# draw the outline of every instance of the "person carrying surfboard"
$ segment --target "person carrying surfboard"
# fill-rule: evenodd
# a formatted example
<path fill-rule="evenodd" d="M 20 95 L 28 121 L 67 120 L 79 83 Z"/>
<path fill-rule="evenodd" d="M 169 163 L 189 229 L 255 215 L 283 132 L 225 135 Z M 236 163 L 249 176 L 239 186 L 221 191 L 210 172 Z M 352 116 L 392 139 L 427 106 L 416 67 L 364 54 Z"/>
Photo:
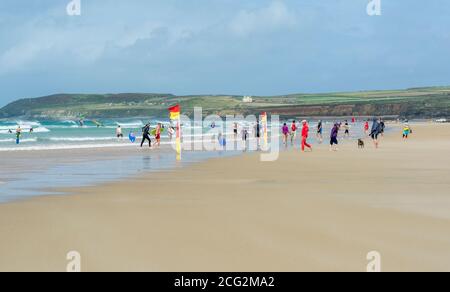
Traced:
<path fill-rule="evenodd" d="M 156 144 L 159 148 L 160 145 L 161 137 L 161 132 L 162 124 L 160 123 L 158 123 L 156 128 L 155 133 Z"/>

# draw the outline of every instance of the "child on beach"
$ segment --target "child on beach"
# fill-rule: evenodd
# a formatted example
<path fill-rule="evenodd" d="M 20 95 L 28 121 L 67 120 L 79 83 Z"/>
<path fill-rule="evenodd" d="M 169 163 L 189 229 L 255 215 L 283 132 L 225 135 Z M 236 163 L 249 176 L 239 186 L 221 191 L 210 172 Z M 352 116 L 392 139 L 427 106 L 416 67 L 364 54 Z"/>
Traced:
<path fill-rule="evenodd" d="M 287 144 L 289 132 L 289 128 L 286 123 L 284 123 L 282 128 L 283 140 L 285 146 L 287 147 Z"/>
<path fill-rule="evenodd" d="M 320 145 L 323 141 L 323 124 L 322 120 L 319 120 L 317 127 L 317 139 Z"/>
<path fill-rule="evenodd" d="M 161 132 L 162 124 L 160 123 L 158 123 L 156 128 L 155 135 L 156 144 L 159 148 L 160 145 L 161 137 Z"/>
<path fill-rule="evenodd" d="M 291 145 L 294 146 L 294 142 L 296 135 L 297 127 L 295 119 L 292 123 L 290 130 Z"/>
<path fill-rule="evenodd" d="M 403 139 L 408 139 L 410 134 L 412 133 L 412 131 L 408 123 L 406 123 L 403 129 Z"/>
<path fill-rule="evenodd" d="M 364 125 L 364 132 L 367 137 L 369 134 L 369 121 L 366 121 Z"/>
<path fill-rule="evenodd" d="M 346 135 L 344 136 L 348 138 L 350 135 L 350 131 L 349 133 L 350 128 L 349 124 L 347 120 L 345 120 L 344 127 L 345 131 L 344 135 Z"/>
<path fill-rule="evenodd" d="M 335 123 L 331 131 L 330 140 L 330 151 L 338 151 L 338 140 L 339 128 L 339 124 Z"/>
<path fill-rule="evenodd" d="M 309 126 L 306 120 L 303 120 L 302 123 L 303 126 L 302 131 L 302 140 L 301 147 L 303 152 L 305 151 L 305 147 L 309 148 L 312 152 L 312 148 L 311 145 L 308 144 L 307 141 L 309 133 Z"/>

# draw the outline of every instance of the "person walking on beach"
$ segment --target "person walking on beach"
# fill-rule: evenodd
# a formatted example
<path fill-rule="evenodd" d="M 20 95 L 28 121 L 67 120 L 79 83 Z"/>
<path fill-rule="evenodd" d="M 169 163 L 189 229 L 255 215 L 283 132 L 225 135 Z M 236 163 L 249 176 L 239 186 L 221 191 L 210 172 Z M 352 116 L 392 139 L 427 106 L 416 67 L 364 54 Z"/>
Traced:
<path fill-rule="evenodd" d="M 120 125 L 118 125 L 118 127 L 116 129 L 116 136 L 119 140 L 123 138 L 123 136 L 122 129 Z"/>
<path fill-rule="evenodd" d="M 255 136 L 257 140 L 257 146 L 259 149 L 261 134 L 261 127 L 259 121 L 257 121 L 254 127 L 255 135 Z"/>
<path fill-rule="evenodd" d="M 320 145 L 323 141 L 323 124 L 322 120 L 319 120 L 318 123 L 317 128 L 317 132 L 316 136 L 319 143 Z"/>
<path fill-rule="evenodd" d="M 159 148 L 161 139 L 161 134 L 162 124 L 160 123 L 158 123 L 155 131 L 155 136 L 156 144 Z"/>
<path fill-rule="evenodd" d="M 350 128 L 349 124 L 347 120 L 345 120 L 344 127 L 345 131 L 344 136 L 348 138 L 349 136 L 350 138 Z"/>
<path fill-rule="evenodd" d="M 233 128 L 234 136 L 235 140 L 237 139 L 238 135 L 238 124 L 239 123 L 235 122 Z"/>
<path fill-rule="evenodd" d="M 379 144 L 378 138 L 382 131 L 382 126 L 379 120 L 375 118 L 373 121 L 373 123 L 370 135 L 374 143 L 376 149 L 377 148 L 378 150 Z"/>
<path fill-rule="evenodd" d="M 305 147 L 309 148 L 312 152 L 312 148 L 311 145 L 308 144 L 307 141 L 309 134 L 309 126 L 306 120 L 303 120 L 302 123 L 303 126 L 302 131 L 302 139 L 301 148 L 303 152 L 305 151 Z"/>
<path fill-rule="evenodd" d="M 381 132 L 379 133 L 383 136 L 384 136 L 385 128 L 385 123 L 381 118 L 380 120 Z"/>
<path fill-rule="evenodd" d="M 141 149 L 146 140 L 148 140 L 149 144 L 150 149 L 151 148 L 151 144 L 150 131 L 150 124 L 148 123 L 142 128 L 143 136 L 141 143 Z"/>
<path fill-rule="evenodd" d="M 287 147 L 287 144 L 289 132 L 289 128 L 286 123 L 284 123 L 282 128 L 283 140 L 285 146 Z"/>
<path fill-rule="evenodd" d="M 296 137 L 297 128 L 296 121 L 294 120 L 291 125 L 290 132 L 291 146 L 294 146 L 294 141 Z"/>
<path fill-rule="evenodd" d="M 366 136 L 369 136 L 369 121 L 367 120 L 364 125 L 364 132 Z"/>
<path fill-rule="evenodd" d="M 339 128 L 339 124 L 337 123 L 335 123 L 331 131 L 330 140 L 330 151 L 338 151 L 338 140 Z"/>
<path fill-rule="evenodd" d="M 408 123 L 405 123 L 403 130 L 403 139 L 407 140 L 409 137 L 409 136 L 412 132 L 412 130 Z"/>

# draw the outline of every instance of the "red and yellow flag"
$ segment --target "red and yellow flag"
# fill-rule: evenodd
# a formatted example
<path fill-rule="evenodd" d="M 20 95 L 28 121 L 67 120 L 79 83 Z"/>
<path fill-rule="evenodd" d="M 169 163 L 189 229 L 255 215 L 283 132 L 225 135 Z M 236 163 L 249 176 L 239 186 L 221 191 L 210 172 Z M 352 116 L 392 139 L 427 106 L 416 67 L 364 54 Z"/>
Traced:
<path fill-rule="evenodd" d="M 173 106 L 168 109 L 170 114 L 170 119 L 173 120 L 178 120 L 180 117 L 180 106 L 178 105 L 174 105 L 176 106 Z"/>

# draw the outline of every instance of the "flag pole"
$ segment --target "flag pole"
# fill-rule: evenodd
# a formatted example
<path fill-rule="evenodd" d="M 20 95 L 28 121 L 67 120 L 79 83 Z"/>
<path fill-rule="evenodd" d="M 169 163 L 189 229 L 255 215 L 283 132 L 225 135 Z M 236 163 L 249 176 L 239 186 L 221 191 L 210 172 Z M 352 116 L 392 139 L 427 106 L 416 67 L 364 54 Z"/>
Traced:
<path fill-rule="evenodd" d="M 180 161 L 181 159 L 181 111 L 180 109 L 180 113 L 178 117 L 178 123 L 177 128 L 178 126 L 177 133 L 178 133 L 177 136 L 177 160 Z"/>

